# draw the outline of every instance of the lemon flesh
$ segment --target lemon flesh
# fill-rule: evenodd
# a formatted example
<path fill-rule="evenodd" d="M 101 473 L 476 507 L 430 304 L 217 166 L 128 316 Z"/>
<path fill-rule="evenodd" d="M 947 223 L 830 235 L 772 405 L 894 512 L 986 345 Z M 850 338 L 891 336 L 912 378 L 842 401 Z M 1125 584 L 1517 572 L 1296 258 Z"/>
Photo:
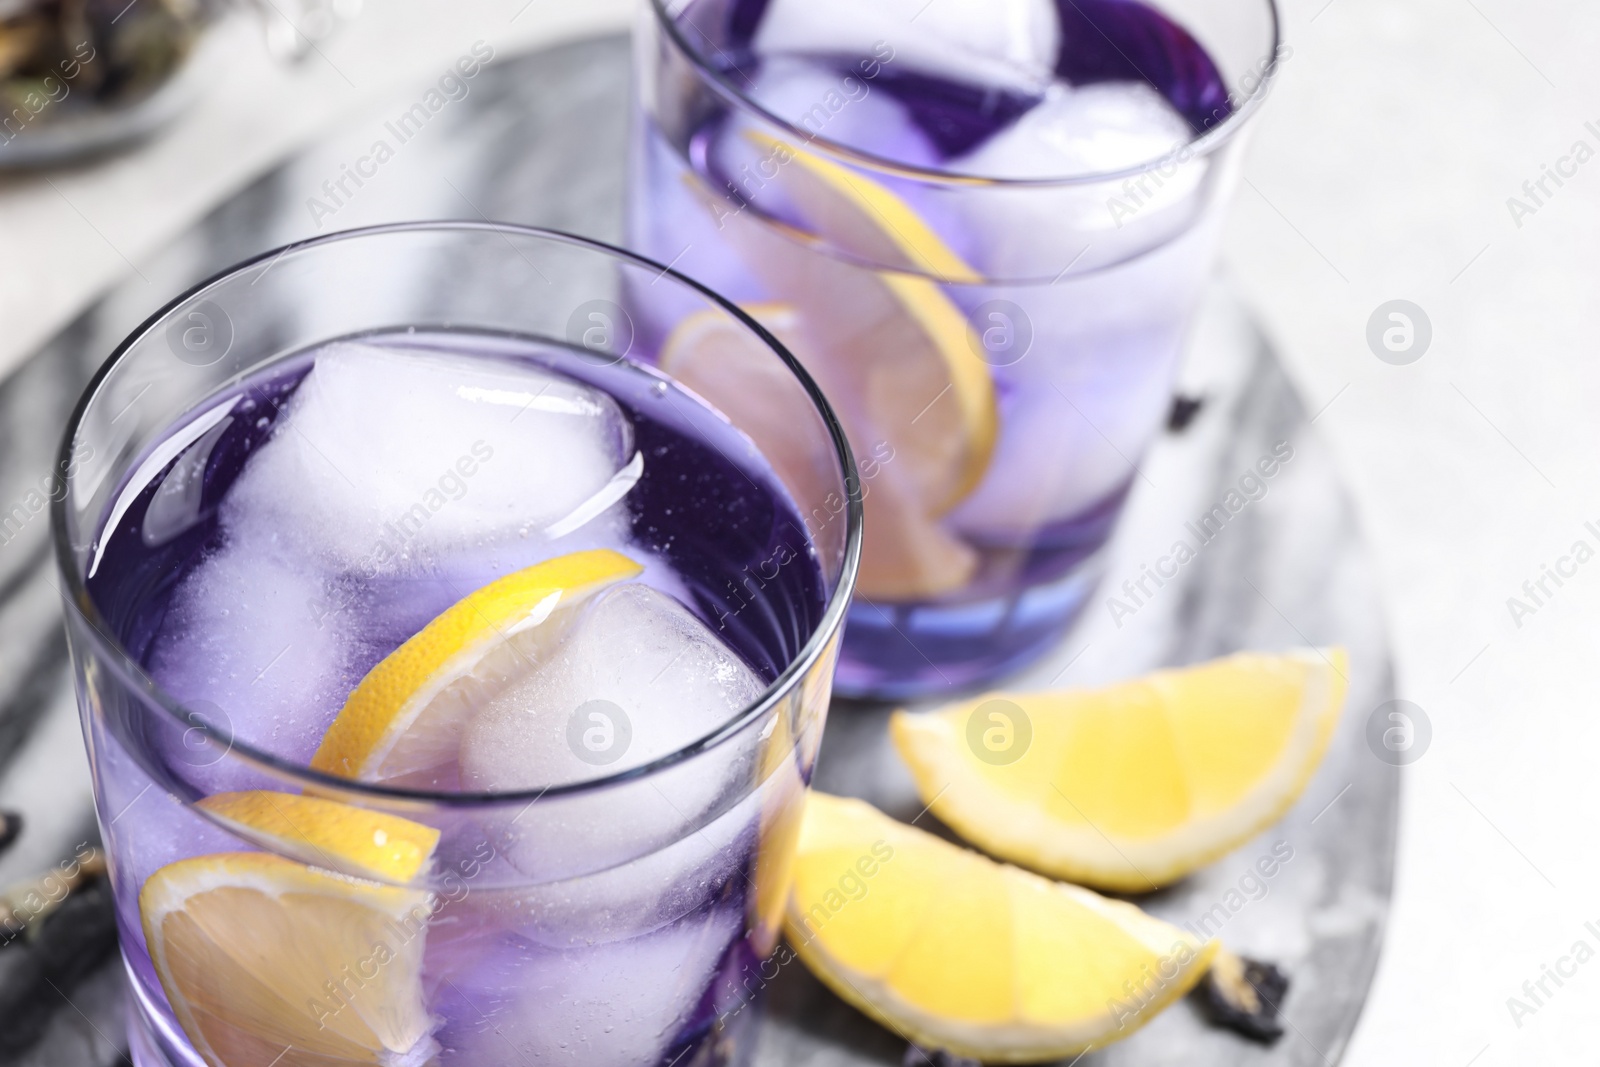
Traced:
<path fill-rule="evenodd" d="M 1126 1036 L 1192 987 L 1206 971 L 1217 948 L 1128 905 L 988 859 L 888 817 L 865 803 L 812 792 L 807 803 L 787 915 L 786 936 L 809 968 L 840 997 L 916 1044 L 987 1062 L 1036 1062 L 1061 1059 Z"/>
<path fill-rule="evenodd" d="M 196 806 L 237 834 L 275 852 L 327 868 L 392 883 L 409 883 L 426 867 L 440 838 L 439 830 L 396 816 L 317 797 L 266 791 L 249 791 L 218 794 L 201 799 Z"/>
<path fill-rule="evenodd" d="M 181 1026 L 195 1048 L 212 1067 L 334 1067 L 357 1064 L 423 1064 L 435 1046 L 429 1035 L 432 1024 L 423 1002 L 421 975 L 425 927 L 432 899 L 422 891 L 360 882 L 265 853 L 224 853 L 183 860 L 159 869 L 146 883 L 138 899 L 150 958 Z"/>
<path fill-rule="evenodd" d="M 895 713 L 890 734 L 933 813 L 965 838 L 994 855 L 1051 875 L 1113 891 L 1144 892 L 1169 884 L 1233 849 L 1279 819 L 1305 789 L 1325 752 L 1345 699 L 1347 662 L 1343 649 L 1305 650 L 1278 655 L 1242 654 L 1179 670 L 1168 670 L 1106 689 L 992 694 L 930 714 Z M 1015 744 L 1019 728 L 1032 734 L 1020 756 L 982 751 L 992 736 L 1001 746 Z"/>
<path fill-rule="evenodd" d="M 459 788 L 459 747 L 464 726 L 489 689 L 507 678 L 526 671 L 560 639 L 579 607 L 601 590 L 639 575 L 643 568 L 619 552 L 603 549 L 567 554 L 521 570 L 482 587 L 452 606 L 376 665 L 357 686 L 333 722 L 309 765 L 314 769 L 363 781 L 419 788 L 452 789 Z"/>

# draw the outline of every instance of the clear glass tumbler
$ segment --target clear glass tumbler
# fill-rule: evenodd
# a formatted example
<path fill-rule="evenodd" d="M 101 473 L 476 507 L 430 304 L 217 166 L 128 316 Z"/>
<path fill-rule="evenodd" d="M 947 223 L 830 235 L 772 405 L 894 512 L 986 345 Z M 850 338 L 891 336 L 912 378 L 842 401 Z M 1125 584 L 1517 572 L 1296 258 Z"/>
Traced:
<path fill-rule="evenodd" d="M 418 223 L 331 235 L 262 255 L 184 293 L 133 333 L 99 372 L 75 410 L 59 458 L 68 483 L 52 514 L 71 652 L 132 995 L 131 1041 L 140 1066 L 325 1067 L 342 1064 L 577 1064 L 586 1067 L 726 1064 L 748 1053 L 749 1004 L 768 979 L 801 812 L 827 710 L 837 649 L 859 555 L 861 501 L 846 440 L 817 388 L 784 348 L 734 306 L 666 268 L 621 251 L 548 231 L 475 223 Z M 645 471 L 625 500 L 627 523 L 662 534 L 646 584 L 670 572 L 700 621 L 741 653 L 766 686 L 750 704 L 663 754 L 609 771 L 591 752 L 587 777 L 492 793 L 403 788 L 333 776 L 283 754 L 300 743 L 273 716 L 270 679 L 320 655 L 360 610 L 254 590 L 254 603 L 278 605 L 255 628 L 291 625 L 289 645 L 255 677 L 213 679 L 243 695 L 228 701 L 186 701 L 157 680 L 150 656 L 172 586 L 216 535 L 219 494 L 250 428 L 268 423 L 257 392 L 239 390 L 335 339 L 424 336 L 434 330 L 572 355 L 562 366 L 660 418 L 696 465 L 671 469 L 667 493 L 648 488 L 668 449 L 639 440 Z M 630 312 L 642 293 L 669 293 L 702 338 L 763 383 L 759 423 L 723 420 L 656 367 L 663 339 Z M 779 482 L 799 523 L 769 508 L 730 534 L 720 518 L 753 478 Z M 216 648 L 198 635 L 192 648 L 164 646 L 199 678 Z M 389 587 L 390 600 L 433 596 L 421 580 Z M 424 858 L 409 878 L 386 876 L 401 854 Z M 337 503 L 307 481 L 311 514 Z M 698 348 L 674 355 L 692 377 Z M 636 737 L 650 708 L 630 707 Z"/>
<path fill-rule="evenodd" d="M 894 699 L 982 684 L 1048 649 L 1088 600 L 1099 574 L 1098 562 L 1146 451 L 1168 412 L 1178 355 L 1212 265 L 1246 130 L 1287 50 L 1272 0 L 815 0 L 653 0 L 636 34 L 637 106 L 629 227 L 631 245 L 705 282 L 765 322 L 808 366 L 840 413 L 861 468 L 867 516 L 862 572 L 839 667 L 840 692 Z M 670 299 L 645 308 L 671 318 Z"/>

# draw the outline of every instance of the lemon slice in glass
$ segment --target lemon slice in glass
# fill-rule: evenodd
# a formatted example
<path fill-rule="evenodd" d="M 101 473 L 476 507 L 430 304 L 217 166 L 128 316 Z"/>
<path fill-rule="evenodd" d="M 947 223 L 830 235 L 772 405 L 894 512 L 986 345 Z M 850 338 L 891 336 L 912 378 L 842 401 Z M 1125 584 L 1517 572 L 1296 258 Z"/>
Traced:
<path fill-rule="evenodd" d="M 150 959 L 185 1034 L 211 1067 L 337 1067 L 341 1065 L 422 1066 L 436 1050 L 421 985 L 425 928 L 432 898 L 421 890 L 379 885 L 319 870 L 271 854 L 238 852 L 195 857 L 160 868 L 146 883 L 138 897 Z"/>
<path fill-rule="evenodd" d="M 643 573 L 639 564 L 610 549 L 570 553 L 510 574 L 461 599 L 380 662 L 362 680 L 334 720 L 310 764 L 312 768 L 343 777 L 400 786 L 437 789 L 459 788 L 458 755 L 462 730 L 488 686 L 527 669 L 559 639 L 578 608 L 598 592 Z"/>
<path fill-rule="evenodd" d="M 810 411 L 813 404 L 796 377 L 745 325 L 723 310 L 708 308 L 687 316 L 675 327 L 661 348 L 659 368 L 716 408 L 750 438 L 802 507 L 825 500 L 835 483 L 835 456 L 810 426 L 797 423 L 796 413 Z M 793 352 L 797 340 L 798 313 L 787 304 L 761 303 L 743 308 Z"/>
<path fill-rule="evenodd" d="M 1105 689 L 991 694 L 930 714 L 895 713 L 890 734 L 932 811 L 959 834 L 992 854 L 1054 876 L 1117 891 L 1144 892 L 1169 884 L 1236 847 L 1281 817 L 1302 793 L 1324 755 L 1344 702 L 1347 670 L 1346 653 L 1338 649 L 1233 656 L 1180 670 L 1167 670 Z"/>
<path fill-rule="evenodd" d="M 212 795 L 197 802 L 196 806 L 238 835 L 275 852 L 333 870 L 393 883 L 409 883 L 424 870 L 441 836 L 437 829 L 396 816 L 317 797 L 269 791 L 247 791 Z"/>
<path fill-rule="evenodd" d="M 924 274 L 954 283 L 975 284 L 984 281 L 906 201 L 882 183 L 863 173 L 754 129 L 745 136 L 773 158 L 783 188 L 826 238 L 851 254 L 879 266 L 912 274 Z"/>
<path fill-rule="evenodd" d="M 806 965 L 839 996 L 917 1045 L 987 1062 L 1036 1062 L 1063 1059 L 1127 1035 L 1192 987 L 1205 973 L 1217 948 L 1124 903 L 1001 864 L 888 817 L 865 803 L 812 792 L 808 799 L 787 916 L 786 936 Z"/>
<path fill-rule="evenodd" d="M 775 295 L 799 311 L 801 332 L 812 342 L 803 357 L 819 380 L 853 388 L 836 401 L 860 416 L 858 451 L 881 439 L 893 444 L 903 475 L 930 516 L 943 514 L 967 496 L 986 472 L 999 429 L 994 385 L 969 322 L 939 285 L 981 283 L 981 277 L 890 188 L 864 174 L 757 132 L 750 135 L 766 151 L 788 155 L 774 180 L 797 203 L 810 229 L 869 263 L 871 268 L 839 259 L 800 234 L 778 227 L 752 264 Z"/>
<path fill-rule="evenodd" d="M 974 491 L 988 470 L 1000 428 L 995 388 L 974 330 L 942 285 L 976 284 L 982 280 L 904 200 L 882 182 L 758 133 L 750 133 L 757 146 L 781 162 L 773 180 L 797 207 L 808 233 L 747 212 L 732 216 L 716 208 L 730 242 L 773 299 L 749 309 L 804 362 L 835 408 L 861 465 L 867 514 L 858 591 L 865 598 L 898 601 L 931 599 L 968 585 L 979 567 L 978 553 L 942 527 L 939 519 Z M 829 249 L 808 234 L 824 234 Z"/>
<path fill-rule="evenodd" d="M 898 452 L 854 428 L 866 424 L 857 412 L 860 400 L 850 392 L 856 385 L 843 379 L 828 360 L 819 359 L 801 331 L 799 311 L 785 303 L 760 303 L 744 308 L 815 372 L 819 384 L 837 411 L 858 454 L 868 518 L 863 533 L 860 589 L 863 596 L 899 600 L 931 595 L 963 586 L 978 566 L 976 553 L 926 514 L 914 491 L 903 485 Z M 800 440 L 813 438 L 792 425 L 796 405 L 807 403 L 795 378 L 739 324 L 725 313 L 709 310 L 685 318 L 669 337 L 660 354 L 660 368 L 728 416 L 747 432 L 778 474 L 802 501 L 827 501 L 833 481 L 833 456 L 806 451 Z M 833 521 L 838 512 L 805 515 L 809 524 Z"/>

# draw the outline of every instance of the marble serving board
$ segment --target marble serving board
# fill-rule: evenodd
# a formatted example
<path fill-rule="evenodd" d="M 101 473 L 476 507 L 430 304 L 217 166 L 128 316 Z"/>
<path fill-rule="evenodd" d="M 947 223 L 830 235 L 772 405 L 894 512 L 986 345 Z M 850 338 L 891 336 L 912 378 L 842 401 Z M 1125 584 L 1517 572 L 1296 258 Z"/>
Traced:
<path fill-rule="evenodd" d="M 1238 1064 L 1331 1065 L 1339 1061 L 1368 992 L 1382 941 L 1391 888 L 1399 792 L 1398 770 L 1367 748 L 1367 718 L 1392 695 L 1391 665 L 1374 569 L 1332 458 L 1269 346 L 1220 281 L 1213 287 L 1189 347 L 1170 429 L 1138 466 L 1133 497 L 1108 555 L 1106 584 L 1054 654 L 1007 685 L 1013 689 L 1096 684 L 1240 650 L 1341 643 L 1350 650 L 1350 700 L 1329 757 L 1299 804 L 1279 825 L 1177 886 L 1139 902 L 1176 923 L 1208 921 L 1235 951 L 1275 961 L 1291 975 L 1284 1038 L 1267 1047 L 1209 1027 L 1188 1002 L 1176 1005 L 1129 1039 L 1083 1056 L 1082 1067 Z M 625 37 L 605 37 L 494 61 L 334 215 L 313 208 L 323 182 L 370 148 L 409 96 L 323 137 L 244 188 L 78 318 L 0 387 L 0 502 L 23 505 L 23 517 L 0 540 L 0 808 L 23 812 L 27 829 L 0 859 L 0 886 L 36 874 L 96 835 L 89 783 L 67 671 L 45 510 L 33 508 L 71 406 L 92 372 L 120 339 L 166 299 L 213 272 L 270 247 L 332 229 L 413 218 L 484 218 L 562 228 L 612 242 L 621 241 L 630 57 Z M 0 1064 L 109 1064 L 124 1059 L 124 975 L 108 944 L 103 954 L 47 983 L 11 949 L 0 951 L 0 1006 L 33 1022 L 0 1032 Z M 755 1055 L 756 1067 L 848 1067 L 901 1063 L 907 1045 L 841 1003 L 794 963 L 773 980 Z M 906 819 L 923 808 L 885 736 L 888 707 L 840 701 L 832 711 L 816 783 L 824 790 L 859 795 Z M 1213 537 L 1203 541 L 1189 525 L 1221 504 L 1262 457 L 1277 454 L 1278 468 Z M 1174 578 L 1136 598 L 1121 593 L 1181 541 L 1195 553 Z M 1264 884 L 1248 879 L 1258 857 L 1286 846 L 1293 856 Z"/>

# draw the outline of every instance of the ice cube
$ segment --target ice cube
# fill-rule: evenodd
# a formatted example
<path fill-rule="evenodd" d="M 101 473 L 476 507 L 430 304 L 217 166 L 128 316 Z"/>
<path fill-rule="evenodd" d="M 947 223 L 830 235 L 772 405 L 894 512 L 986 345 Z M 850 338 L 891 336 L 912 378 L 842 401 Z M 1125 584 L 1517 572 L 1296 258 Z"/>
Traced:
<path fill-rule="evenodd" d="M 711 632 L 673 598 L 641 584 L 620 587 L 599 597 L 552 655 L 489 699 L 468 726 L 461 747 L 461 774 L 465 788 L 486 791 L 532 790 L 606 776 L 647 764 L 715 731 L 754 701 L 765 687 L 759 678 Z M 500 851 L 523 872 L 544 881 L 602 869 L 681 839 L 737 798 L 738 789 L 754 774 L 749 746 L 724 744 L 663 772 L 607 787 L 604 820 L 573 810 L 571 801 L 554 799 L 485 826 Z"/>
<path fill-rule="evenodd" d="M 511 1067 L 524 1064 L 574 1065 L 578 1067 L 651 1067 L 665 1060 L 673 1042 L 703 998 L 730 943 L 738 936 L 743 917 L 739 910 L 719 909 L 691 915 L 660 929 L 630 939 L 567 949 L 551 949 L 510 934 L 502 938 L 465 977 L 442 987 L 432 1003 L 446 1021 L 438 1036 L 443 1048 L 440 1066 Z"/>
<path fill-rule="evenodd" d="M 684 267 L 731 299 L 749 303 L 770 298 L 755 277 L 733 257 L 707 254 L 726 245 L 726 228 L 750 224 L 756 216 L 768 217 L 850 248 L 849 235 L 834 233 L 792 195 L 792 181 L 786 172 L 799 166 L 788 153 L 806 148 L 816 138 L 914 166 L 937 166 L 940 154 L 903 105 L 871 80 L 848 76 L 809 60 L 780 57 L 762 63 L 750 93 L 765 109 L 795 126 L 799 133 L 774 131 L 769 123 L 738 112 L 710 145 L 711 171 L 719 180 L 687 191 L 670 184 L 663 194 L 670 200 L 681 200 L 688 209 L 680 212 L 641 210 L 638 215 L 647 222 L 659 216 L 657 247 L 672 247 L 663 259 L 685 250 Z M 647 300 L 657 300 L 655 293 L 644 293 Z"/>
<path fill-rule="evenodd" d="M 448 1051 L 443 1064 L 577 1063 L 589 1067 L 653 1067 L 703 999 L 719 962 L 743 931 L 750 890 L 747 871 L 761 809 L 761 793 L 752 793 L 745 801 L 699 831 L 689 833 L 667 847 L 586 876 L 520 885 L 472 884 L 445 903 L 429 933 L 427 969 L 437 989 L 429 1003 L 446 1020 L 438 1037 Z M 629 813 L 607 794 L 605 818 L 588 818 L 582 830 L 590 840 L 626 821 Z M 526 818 L 546 817 L 561 799 L 536 801 Z"/>
<path fill-rule="evenodd" d="M 769 791 L 755 790 L 717 818 L 661 847 L 585 874 L 531 880 L 510 867 L 487 875 L 445 906 L 441 925 L 454 932 L 429 949 L 438 955 L 441 968 L 459 972 L 472 970 L 485 933 L 513 932 L 537 944 L 554 949 L 574 948 L 631 938 L 703 910 L 711 900 L 741 896 L 748 883 L 747 869 L 756 846 L 759 822 Z M 587 809 L 583 830 L 590 840 L 629 818 L 629 808 L 608 793 L 602 798 L 581 801 L 575 806 Z M 528 807 L 517 824 L 552 818 L 564 802 L 558 797 L 545 797 Z M 496 841 L 487 837 L 473 847 L 482 852 L 486 844 L 497 858 L 503 858 Z"/>
<path fill-rule="evenodd" d="M 222 505 L 225 528 L 274 528 L 333 572 L 352 572 L 368 577 L 425 570 L 458 553 L 488 544 L 532 536 L 557 536 L 618 514 L 616 504 L 642 472 L 633 450 L 631 426 L 610 396 L 532 365 L 343 342 L 325 349 L 291 400 L 274 435 L 252 459 Z"/>
<path fill-rule="evenodd" d="M 765 687 L 757 675 L 712 632 L 673 598 L 639 583 L 618 587 L 597 599 L 552 656 L 491 697 L 468 728 L 461 754 L 463 780 L 470 789 L 511 792 L 591 779 L 650 763 L 715 730 L 755 700 Z"/>
<path fill-rule="evenodd" d="M 940 154 L 903 105 L 857 72 L 844 73 L 809 59 L 778 56 L 763 61 L 748 95 L 762 108 L 803 131 L 810 138 L 818 138 L 906 164 L 929 167 L 938 164 Z M 741 165 L 758 165 L 765 152 L 753 160 L 733 157 L 732 152 L 749 151 L 736 143 L 746 138 L 723 138 L 730 152 L 727 173 L 738 181 Z"/>
<path fill-rule="evenodd" d="M 954 170 L 987 177 L 1017 179 L 1045 179 L 1114 172 L 1154 161 L 1182 147 L 1193 135 L 1186 121 L 1152 86 L 1142 82 L 1104 82 L 1077 87 L 1059 83 L 1051 85 L 1042 100 L 1011 126 L 950 165 Z"/>
<path fill-rule="evenodd" d="M 877 58 L 926 73 L 981 86 L 1028 92 L 1041 91 L 1053 77 L 1060 41 L 1060 22 L 1053 0 L 885 0 L 772 0 L 752 43 L 762 55 L 820 53 Z"/>
<path fill-rule="evenodd" d="M 232 533 L 222 548 L 191 570 L 177 590 L 153 649 L 152 675 L 169 693 L 207 718 L 220 717 L 217 727 L 292 760 L 307 761 L 352 683 L 348 676 L 349 643 L 342 627 L 324 624 L 334 592 L 323 578 L 286 558 L 268 529 Z M 230 761 L 199 749 L 184 759 L 192 778 L 199 781 L 226 770 Z"/>
<path fill-rule="evenodd" d="M 955 172 L 998 179 L 1080 179 L 1055 185 L 976 188 L 950 202 L 979 246 L 972 251 L 980 271 L 998 278 L 1054 277 L 1070 265 L 1079 275 L 1155 247 L 1192 224 L 1201 206 L 1207 160 L 1183 153 L 1193 135 L 1187 123 L 1153 88 L 1143 82 L 1106 82 L 1077 87 L 1053 84 L 1043 100 L 1012 125 L 948 165 Z M 1144 167 L 1144 172 L 1105 181 L 1082 180 Z"/>

